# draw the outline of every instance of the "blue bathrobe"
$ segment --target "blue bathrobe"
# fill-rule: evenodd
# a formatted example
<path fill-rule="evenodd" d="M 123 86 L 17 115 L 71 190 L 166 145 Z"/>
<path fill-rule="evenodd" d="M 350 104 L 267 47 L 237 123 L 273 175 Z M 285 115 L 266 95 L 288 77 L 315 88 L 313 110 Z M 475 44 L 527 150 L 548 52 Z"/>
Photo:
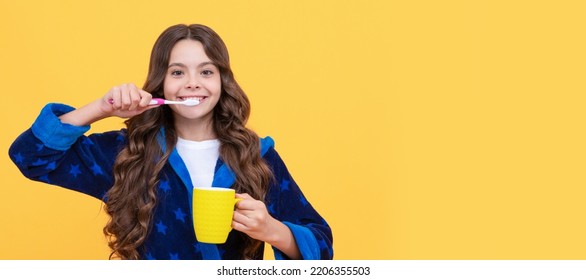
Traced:
<path fill-rule="evenodd" d="M 10 148 L 9 156 L 25 176 L 30 179 L 60 186 L 89 195 L 101 200 L 105 200 L 105 195 L 114 182 L 112 171 L 116 156 L 127 143 L 126 129 L 84 136 L 90 126 L 75 126 L 63 123 L 57 117 L 75 109 L 63 104 L 52 103 L 45 106 L 32 126 L 17 138 Z M 154 212 L 152 228 L 145 242 L 138 250 L 143 259 L 239 259 L 243 245 L 242 233 L 232 230 L 226 243 L 217 245 L 198 242 L 193 228 L 191 209 L 191 197 L 193 186 L 186 166 L 175 149 L 159 175 L 160 181 L 157 192 L 157 204 Z M 269 187 L 265 201 L 268 211 L 273 217 L 282 222 L 291 230 L 302 255 L 303 259 L 333 259 L 333 242 L 331 229 L 327 223 L 309 203 L 291 176 L 282 160 L 274 148 L 274 141 L 268 137 L 261 139 L 261 152 L 264 159 L 273 170 L 275 180 Z M 235 181 L 235 174 L 219 158 L 215 171 L 212 187 L 230 188 Z M 274 247 L 275 259 L 287 259 L 287 256 Z M 260 247 L 255 258 L 262 259 L 264 249 Z M 159 137 L 159 143 L 164 150 L 164 137 Z"/>

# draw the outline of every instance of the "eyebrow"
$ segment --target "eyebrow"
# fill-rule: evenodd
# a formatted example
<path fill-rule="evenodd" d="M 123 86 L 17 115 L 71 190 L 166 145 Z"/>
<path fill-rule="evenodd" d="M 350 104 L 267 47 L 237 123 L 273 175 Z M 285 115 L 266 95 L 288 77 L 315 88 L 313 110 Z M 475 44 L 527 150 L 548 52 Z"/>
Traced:
<path fill-rule="evenodd" d="M 170 63 L 168 67 L 169 68 L 176 66 L 183 67 L 188 67 L 185 64 L 177 62 L 173 63 Z M 210 64 L 216 66 L 214 65 L 216 64 L 211 61 L 206 61 L 197 65 L 197 68 L 201 68 L 202 67 Z"/>

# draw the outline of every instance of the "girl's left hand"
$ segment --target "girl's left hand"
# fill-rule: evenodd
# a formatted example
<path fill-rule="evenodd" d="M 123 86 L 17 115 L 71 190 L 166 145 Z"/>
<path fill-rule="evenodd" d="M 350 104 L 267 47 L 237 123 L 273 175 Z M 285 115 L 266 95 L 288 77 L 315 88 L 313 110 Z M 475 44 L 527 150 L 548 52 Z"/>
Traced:
<path fill-rule="evenodd" d="M 233 229 L 240 231 L 255 239 L 267 242 L 269 242 L 275 237 L 270 236 L 276 232 L 271 229 L 279 222 L 269 214 L 265 204 L 261 201 L 255 199 L 245 193 L 243 194 L 236 194 L 236 197 L 243 199 L 237 203 L 233 218 L 232 225 Z"/>
<path fill-rule="evenodd" d="M 246 194 L 236 194 L 237 198 L 243 199 L 237 203 L 233 218 L 232 225 L 233 229 L 244 233 L 254 239 L 266 242 L 278 249 L 292 259 L 301 259 L 302 257 L 293 235 L 289 228 L 283 223 L 272 217 L 268 212 L 265 204 L 261 201 L 255 199 Z"/>

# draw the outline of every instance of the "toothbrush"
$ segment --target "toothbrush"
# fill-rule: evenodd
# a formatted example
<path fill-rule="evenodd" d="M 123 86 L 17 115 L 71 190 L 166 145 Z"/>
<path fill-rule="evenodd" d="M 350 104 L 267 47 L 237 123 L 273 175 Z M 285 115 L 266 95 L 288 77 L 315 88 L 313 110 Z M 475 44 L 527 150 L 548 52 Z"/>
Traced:
<path fill-rule="evenodd" d="M 196 99 L 190 99 L 182 101 L 175 101 L 167 100 L 160 98 L 154 98 L 150 101 L 149 105 L 156 105 L 175 104 L 179 104 L 187 106 L 194 106 L 199 105 L 200 101 Z M 113 100 L 109 98 L 109 103 L 113 105 Z"/>
<path fill-rule="evenodd" d="M 174 104 L 179 104 L 187 106 L 194 106 L 199 104 L 200 102 L 199 100 L 195 99 L 190 99 L 182 101 L 173 101 L 167 100 L 160 98 L 153 98 L 149 104 L 151 105 L 155 105 Z"/>

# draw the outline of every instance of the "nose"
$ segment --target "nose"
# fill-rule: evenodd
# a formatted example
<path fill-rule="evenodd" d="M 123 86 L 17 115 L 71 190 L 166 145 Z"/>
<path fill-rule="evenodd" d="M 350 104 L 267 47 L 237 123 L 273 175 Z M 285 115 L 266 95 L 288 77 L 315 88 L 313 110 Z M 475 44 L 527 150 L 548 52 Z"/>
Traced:
<path fill-rule="evenodd" d="M 185 85 L 185 88 L 188 89 L 193 90 L 201 88 L 198 80 L 195 76 L 190 75 L 189 79 L 188 80 Z"/>

